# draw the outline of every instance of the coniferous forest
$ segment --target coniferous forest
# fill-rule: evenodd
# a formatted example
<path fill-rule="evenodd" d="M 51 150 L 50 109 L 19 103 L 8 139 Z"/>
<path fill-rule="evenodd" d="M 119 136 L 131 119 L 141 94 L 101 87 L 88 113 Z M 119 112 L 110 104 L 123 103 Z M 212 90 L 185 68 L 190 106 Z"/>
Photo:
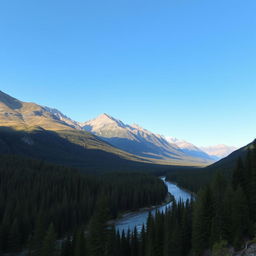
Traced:
<path fill-rule="evenodd" d="M 0 174 L 0 252 L 18 252 L 25 248 L 31 247 L 31 251 L 37 251 L 36 248 L 42 243 L 44 236 L 47 236 L 48 226 L 50 234 L 54 229 L 54 238 L 58 239 L 62 239 L 75 230 L 81 228 L 86 229 L 90 219 L 93 214 L 98 203 L 103 200 L 108 207 L 108 214 L 107 219 L 116 218 L 119 212 L 137 209 L 141 207 L 155 205 L 161 203 L 166 196 L 167 190 L 163 183 L 155 177 L 141 173 L 115 173 L 103 174 L 99 176 L 83 174 L 76 170 L 56 165 L 47 164 L 41 161 L 31 160 L 14 157 L 1 157 Z"/>
<path fill-rule="evenodd" d="M 253 150 L 249 150 L 246 158 L 238 161 L 230 179 L 221 173 L 216 173 L 210 183 L 205 183 L 199 190 L 194 200 L 185 203 L 173 201 L 173 205 L 164 213 L 159 212 L 154 216 L 149 214 L 147 222 L 140 232 L 136 229 L 118 233 L 109 221 L 117 217 L 120 212 L 161 203 L 166 195 L 167 191 L 161 180 L 156 177 L 141 173 L 108 173 L 100 175 L 84 174 L 74 169 L 49 164 L 39 161 L 8 156 L 1 157 L 0 180 L 0 243 L 1 253 L 10 252 L 14 254 L 23 251 L 28 255 L 53 256 L 103 256 L 185 256 L 190 255 L 199 256 L 207 252 L 211 255 L 230 255 L 231 249 L 238 250 L 242 248 L 247 240 L 254 239 L 256 224 L 256 140 Z"/>
<path fill-rule="evenodd" d="M 209 184 L 205 184 L 199 191 L 194 201 L 183 203 L 174 201 L 172 208 L 165 213 L 158 212 L 154 218 L 150 213 L 147 221 L 147 225 L 143 227 L 140 233 L 136 229 L 128 231 L 128 234 L 116 232 L 114 228 L 106 225 L 108 209 L 107 205 L 102 204 L 95 213 L 91 221 L 88 235 L 79 230 L 72 236 L 76 239 L 67 239 L 62 248 L 61 255 L 87 255 L 98 256 L 102 255 L 125 256 L 180 256 L 193 255 L 198 256 L 206 253 L 217 256 L 224 255 L 232 255 L 232 251 L 240 250 L 248 240 L 253 239 L 255 235 L 256 213 L 256 141 L 254 141 L 254 151 L 248 151 L 247 158 L 243 161 L 239 159 L 236 167 L 233 172 L 231 180 L 220 173 L 217 173 Z"/>

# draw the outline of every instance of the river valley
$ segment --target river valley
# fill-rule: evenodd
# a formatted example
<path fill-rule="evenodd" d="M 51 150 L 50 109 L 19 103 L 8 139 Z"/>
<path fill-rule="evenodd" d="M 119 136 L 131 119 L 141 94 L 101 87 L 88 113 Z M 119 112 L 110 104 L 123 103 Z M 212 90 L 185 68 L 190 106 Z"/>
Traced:
<path fill-rule="evenodd" d="M 150 209 L 141 210 L 136 212 L 132 212 L 125 214 L 119 219 L 115 221 L 115 225 L 116 229 L 117 230 L 121 233 L 123 231 L 127 234 L 128 230 L 132 230 L 136 227 L 139 233 L 141 230 L 144 223 L 145 226 L 149 212 L 151 211 L 152 215 L 154 215 L 157 211 L 161 211 L 162 212 L 171 207 L 172 203 L 173 202 L 169 202 L 169 203 Z M 161 178 L 167 187 L 169 193 L 174 197 L 177 202 L 181 200 L 181 201 L 185 202 L 186 200 L 191 199 L 191 194 L 177 186 L 176 184 L 167 181 L 166 182 L 164 177 L 161 177 Z"/>

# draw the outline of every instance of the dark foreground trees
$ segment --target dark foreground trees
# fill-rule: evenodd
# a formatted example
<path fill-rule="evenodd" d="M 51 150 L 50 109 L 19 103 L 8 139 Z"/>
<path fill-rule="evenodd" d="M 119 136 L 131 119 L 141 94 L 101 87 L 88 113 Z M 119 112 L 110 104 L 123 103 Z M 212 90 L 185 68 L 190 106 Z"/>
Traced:
<path fill-rule="evenodd" d="M 48 244 L 54 229 L 55 236 L 59 239 L 67 237 L 76 230 L 83 228 L 86 229 L 91 217 L 95 211 L 96 204 L 103 196 L 108 206 L 109 214 L 108 218 L 115 218 L 119 212 L 160 203 L 164 200 L 167 192 L 166 188 L 162 182 L 156 177 L 140 173 L 114 173 L 95 175 L 83 174 L 77 170 L 55 165 L 47 164 L 41 161 L 31 160 L 9 156 L 4 156 L 0 158 L 0 252 L 16 252 L 20 251 L 24 248 L 30 247 L 33 253 L 40 251 L 44 247 L 45 252 L 48 250 L 46 244 Z M 48 227 L 51 227 L 50 233 L 47 233 Z"/>
<path fill-rule="evenodd" d="M 178 203 L 174 202 L 172 208 L 165 213 L 158 212 L 155 216 L 149 215 L 146 227 L 142 227 L 141 233 L 136 229 L 125 234 L 118 234 L 112 228 L 109 236 L 106 228 L 101 234 L 106 234 L 101 239 L 105 245 L 109 245 L 110 250 L 105 246 L 101 247 L 101 254 L 94 254 L 93 247 L 98 248 L 96 243 L 91 243 L 88 237 L 88 249 L 87 253 L 95 256 L 99 255 L 128 256 L 184 256 L 191 255 L 198 256 L 203 255 L 206 251 L 211 252 L 213 256 L 230 255 L 229 248 L 233 247 L 237 250 L 241 248 L 246 240 L 255 236 L 256 210 L 255 190 L 256 182 L 256 146 L 254 150 L 249 152 L 246 161 L 239 160 L 235 169 L 231 180 L 227 180 L 223 175 L 217 174 L 210 184 L 201 189 L 194 202 Z"/>
<path fill-rule="evenodd" d="M 256 143 L 254 143 L 254 149 L 250 150 L 245 160 L 240 159 L 231 179 L 227 179 L 221 174 L 217 174 L 211 183 L 200 189 L 195 201 L 183 203 L 174 201 L 172 208 L 165 213 L 158 212 L 155 216 L 149 215 L 147 225 L 138 230 L 132 230 L 125 234 L 116 232 L 114 227 L 107 225 L 107 220 L 112 216 L 116 216 L 119 210 L 134 209 L 140 206 L 154 204 L 160 201 L 164 198 L 166 191 L 159 179 L 143 174 L 109 174 L 98 177 L 83 175 L 70 170 L 46 165 L 38 162 L 23 163 L 14 159 L 11 164 L 6 164 L 4 159 L 0 171 L 0 242 L 1 250 L 16 252 L 25 247 L 31 248 L 30 255 L 55 255 L 56 252 L 62 256 L 185 256 L 189 255 L 198 256 L 202 255 L 207 251 L 215 255 L 228 255 L 229 246 L 239 250 L 245 241 L 255 236 L 256 218 Z M 64 238 L 61 242 L 55 238 Z"/>

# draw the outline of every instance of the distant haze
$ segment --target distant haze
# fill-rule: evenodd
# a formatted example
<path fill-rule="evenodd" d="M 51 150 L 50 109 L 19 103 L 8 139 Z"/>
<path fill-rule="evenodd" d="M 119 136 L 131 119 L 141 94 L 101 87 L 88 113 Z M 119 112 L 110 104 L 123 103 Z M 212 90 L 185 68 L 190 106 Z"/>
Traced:
<path fill-rule="evenodd" d="M 229 146 L 221 144 L 222 145 L 218 145 L 206 147 L 200 147 L 201 149 L 210 155 L 216 156 L 220 158 L 226 157 L 228 155 L 238 148 L 231 146 Z"/>

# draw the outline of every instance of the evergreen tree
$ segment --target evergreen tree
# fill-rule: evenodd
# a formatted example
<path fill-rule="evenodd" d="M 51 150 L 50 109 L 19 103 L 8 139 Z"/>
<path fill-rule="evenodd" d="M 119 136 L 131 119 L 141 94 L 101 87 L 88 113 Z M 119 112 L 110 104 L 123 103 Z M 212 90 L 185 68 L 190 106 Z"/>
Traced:
<path fill-rule="evenodd" d="M 50 224 L 50 225 L 47 232 L 46 233 L 44 239 L 43 238 L 42 248 L 39 254 L 41 256 L 56 256 L 56 250 L 57 252 L 56 245 L 56 233 L 55 233 L 53 224 Z"/>
<path fill-rule="evenodd" d="M 139 248 L 138 235 L 136 226 L 135 225 L 134 231 L 131 237 L 131 256 L 138 256 Z"/>
<path fill-rule="evenodd" d="M 249 216 L 247 200 L 241 187 L 238 187 L 236 191 L 235 192 L 233 199 L 232 216 L 232 221 L 233 233 L 232 231 L 233 237 L 233 243 L 236 248 L 239 248 L 243 242 L 243 240 L 246 234 L 248 234 L 249 228 Z"/>
<path fill-rule="evenodd" d="M 8 241 L 8 245 L 9 251 L 18 253 L 21 249 L 21 241 L 19 228 L 17 219 L 15 219 L 9 232 Z"/>
<path fill-rule="evenodd" d="M 211 224 L 213 209 L 212 200 L 212 196 L 210 187 L 206 187 L 206 189 L 200 191 L 198 198 L 194 206 L 193 217 L 193 226 L 192 241 L 193 249 L 196 255 L 203 251 L 205 249 L 209 248 L 210 242 L 209 237 L 210 239 L 211 229 Z"/>
<path fill-rule="evenodd" d="M 238 186 L 241 186 L 243 189 L 245 186 L 245 176 L 244 176 L 245 174 L 243 162 L 240 156 L 237 163 L 237 166 L 233 172 L 232 183 L 234 190 L 236 190 Z"/>
<path fill-rule="evenodd" d="M 31 239 L 29 245 L 30 243 L 29 254 L 32 256 L 41 256 L 40 253 L 42 249 L 42 245 L 45 232 L 44 223 L 43 218 L 41 213 L 40 213 L 37 218 L 35 229 L 34 233 Z"/>
<path fill-rule="evenodd" d="M 73 242 L 74 251 L 73 255 L 76 256 L 86 256 L 87 252 L 86 254 L 86 242 L 83 228 L 80 229 L 76 232 L 74 241 Z"/>
<path fill-rule="evenodd" d="M 117 246 L 116 241 L 116 236 L 115 229 L 114 225 L 111 225 L 107 228 L 106 237 L 105 254 L 103 255 L 108 256 L 113 256 L 115 253 L 115 246 Z"/>
<path fill-rule="evenodd" d="M 89 230 L 89 247 L 90 255 L 93 256 L 100 256 L 105 255 L 106 251 L 106 240 L 108 232 L 107 228 L 107 221 L 109 218 L 109 213 L 107 205 L 106 197 L 102 197 L 99 201 L 97 205 L 97 208 L 91 220 Z"/>
<path fill-rule="evenodd" d="M 146 252 L 146 240 L 145 227 L 143 223 L 141 233 L 139 237 L 140 238 L 139 241 L 139 256 L 144 256 Z"/>

